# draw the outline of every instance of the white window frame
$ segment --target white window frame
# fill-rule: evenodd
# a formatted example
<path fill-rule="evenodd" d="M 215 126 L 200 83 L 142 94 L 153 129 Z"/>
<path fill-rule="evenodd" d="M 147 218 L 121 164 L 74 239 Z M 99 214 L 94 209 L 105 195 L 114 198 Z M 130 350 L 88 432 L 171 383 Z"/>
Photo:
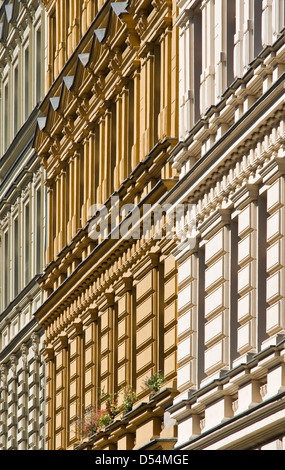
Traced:
<path fill-rule="evenodd" d="M 23 123 L 27 120 L 31 110 L 31 95 L 30 91 L 31 87 L 30 84 L 34 83 L 33 82 L 33 77 L 30 76 L 31 66 L 31 42 L 29 37 L 25 42 L 23 46 L 23 57 L 22 64 L 23 64 L 22 68 L 23 74 L 22 73 L 23 81 L 22 85 L 23 93 Z M 27 78 L 26 58 L 26 54 L 28 51 L 28 76 Z M 29 86 L 26 86 L 27 83 Z"/>
<path fill-rule="evenodd" d="M 19 215 L 18 210 L 13 214 L 12 221 L 12 270 L 11 268 L 13 283 L 12 281 L 13 291 L 13 298 L 14 298 L 19 294 L 21 290 L 20 275 L 20 270 L 21 266 L 20 259 L 20 219 Z M 15 274 L 16 276 L 15 267 L 16 256 L 15 249 L 15 223 L 17 219 L 18 225 L 18 257 L 18 278 L 17 280 L 18 288 L 16 292 L 15 285 Z"/>
<path fill-rule="evenodd" d="M 9 146 L 10 136 L 10 129 L 8 115 L 6 120 L 6 112 L 9 108 L 9 77 L 7 73 L 2 83 L 2 104 L 3 134 L 2 138 L 3 140 L 2 145 L 4 154 L 7 150 Z M 7 103 L 6 100 L 6 88 L 8 93 L 7 98 Z"/>
<path fill-rule="evenodd" d="M 18 57 L 17 58 L 13 64 L 12 70 L 13 76 L 13 134 L 15 135 L 18 131 L 20 127 L 20 99 L 19 101 L 20 93 L 19 94 L 20 86 L 20 67 Z M 16 70 L 17 68 L 18 76 L 18 85 L 16 90 L 15 75 Z M 15 114 L 16 104 L 17 102 L 17 125 L 15 125 L 15 121 L 16 117 Z"/>
<path fill-rule="evenodd" d="M 22 223 L 23 231 L 22 235 L 23 245 L 23 278 L 22 289 L 28 284 L 31 279 L 31 209 L 32 209 L 30 196 L 23 201 L 23 225 Z M 28 230 L 27 232 L 26 220 L 26 214 L 27 206 L 29 206 L 29 223 Z M 28 261 L 26 251 L 27 245 L 28 247 Z M 28 244 L 26 238 L 27 233 L 29 237 Z M 25 270 L 28 269 L 28 271 Z"/>

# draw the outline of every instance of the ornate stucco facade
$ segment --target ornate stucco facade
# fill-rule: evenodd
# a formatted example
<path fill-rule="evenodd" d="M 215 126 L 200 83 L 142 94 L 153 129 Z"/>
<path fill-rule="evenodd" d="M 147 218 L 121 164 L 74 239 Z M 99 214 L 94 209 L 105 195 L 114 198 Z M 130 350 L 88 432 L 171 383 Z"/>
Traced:
<path fill-rule="evenodd" d="M 0 450 L 43 449 L 45 433 L 44 426 L 44 365 L 40 354 L 43 338 L 43 331 L 33 315 L 44 298 L 37 280 L 43 269 L 45 261 L 45 202 L 44 171 L 32 146 L 33 138 L 38 115 L 38 103 L 44 94 L 45 60 L 45 12 L 38 1 L 16 2 L 3 1 L 0 10 L 0 79 L 1 96 L 0 165 Z"/>
<path fill-rule="evenodd" d="M 180 141 L 171 154 L 172 165 L 179 172 L 179 182 L 167 199 L 175 207 L 178 202 L 190 203 L 193 209 L 187 218 L 195 220 L 196 244 L 178 244 L 174 252 L 178 273 L 178 359 L 177 384 L 179 393 L 169 414 L 178 422 L 177 450 L 209 449 L 214 450 L 285 449 L 285 375 L 284 362 L 285 344 L 284 289 L 284 95 L 285 50 L 284 39 L 284 1 L 239 1 L 233 2 L 207 0 L 179 2 L 180 56 Z"/>
<path fill-rule="evenodd" d="M 284 239 L 285 235 L 284 96 L 285 49 L 284 40 L 285 0 L 105 0 L 33 0 L 25 2 L 0 2 L 1 131 L 0 136 L 0 449 L 93 450 L 246 450 L 285 449 L 285 344 Z"/>
<path fill-rule="evenodd" d="M 175 240 L 156 237 L 152 218 L 145 237 L 130 238 L 131 228 L 126 216 L 132 204 L 142 221 L 144 204 L 158 204 L 178 180 L 169 162 L 170 151 L 177 142 L 178 126 L 178 30 L 175 25 L 177 8 L 173 1 L 111 2 L 70 2 L 70 14 L 67 29 L 63 3 L 46 1 L 49 30 L 56 24 L 56 42 L 48 48 L 48 84 L 52 84 L 41 106 L 42 117 L 38 121 L 34 144 L 45 170 L 48 195 L 47 266 L 39 281 L 45 294 L 45 301 L 36 314 L 39 324 L 45 329 L 44 354 L 47 375 L 46 392 L 46 441 L 48 449 L 71 449 L 82 441 L 74 424 L 89 407 L 98 405 L 101 391 L 108 395 L 120 394 L 126 386 L 131 386 L 137 393 L 137 402 L 127 419 L 121 415 L 104 432 L 98 433 L 88 445 L 92 449 L 172 448 L 176 441 L 174 423 L 165 411 L 176 394 L 176 268 L 171 251 L 175 245 Z M 158 370 L 163 370 L 166 382 L 161 394 L 150 398 L 143 381 Z M 97 223 L 93 205 L 104 205 L 106 229 L 97 239 L 91 234 Z M 107 407 L 107 401 L 102 397 L 100 406 Z"/>

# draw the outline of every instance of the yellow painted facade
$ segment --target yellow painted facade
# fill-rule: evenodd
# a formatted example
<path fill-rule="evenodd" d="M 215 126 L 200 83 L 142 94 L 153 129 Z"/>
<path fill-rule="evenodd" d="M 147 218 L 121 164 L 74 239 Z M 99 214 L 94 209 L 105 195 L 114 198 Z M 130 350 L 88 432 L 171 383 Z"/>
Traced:
<path fill-rule="evenodd" d="M 172 251 L 176 243 L 174 239 L 156 236 L 158 228 L 152 218 L 147 231 L 139 238 L 128 238 L 129 228 L 124 207 L 130 203 L 138 210 L 141 223 L 146 217 L 143 211 L 144 204 L 162 204 L 163 198 L 177 181 L 177 174 L 168 161 L 171 150 L 178 141 L 178 31 L 176 25 L 177 6 L 175 1 L 168 0 L 120 2 L 70 1 L 46 1 L 48 21 L 48 51 L 47 94 L 41 105 L 41 114 L 33 143 L 45 170 L 48 196 L 48 231 L 46 268 L 39 281 L 45 293 L 45 301 L 35 315 L 45 331 L 43 355 L 46 362 L 46 449 L 72 449 L 83 441 L 76 424 L 87 408 L 98 405 L 106 408 L 108 400 L 100 394 L 119 394 L 120 413 L 114 422 L 88 443 L 89 448 L 102 449 L 172 448 L 175 443 L 176 428 L 165 412 L 176 394 L 176 323 L 177 271 Z M 94 204 L 104 204 L 109 222 L 105 232 L 97 239 L 91 236 L 90 227 L 95 223 Z M 136 391 L 137 399 L 127 420 L 122 411 L 122 393 L 127 385 Z M 144 383 L 146 379 L 162 370 L 166 381 L 158 394 L 151 396 Z M 108 236 L 118 228 L 127 236 Z"/>
<path fill-rule="evenodd" d="M 250 449 L 285 448 L 284 426 L 285 342 L 284 287 L 284 93 L 284 1 L 173 0 L 87 1 L 45 0 L 48 30 L 46 88 L 34 138 L 34 146 L 46 176 L 47 198 L 47 236 L 46 267 L 39 280 L 45 299 L 34 315 L 45 333 L 42 355 L 46 364 L 46 449 L 125 450 L 149 450 Z M 175 236 L 168 236 L 173 214 L 176 218 Z M 128 394 L 129 408 L 124 397 L 127 389 L 136 395 Z"/>

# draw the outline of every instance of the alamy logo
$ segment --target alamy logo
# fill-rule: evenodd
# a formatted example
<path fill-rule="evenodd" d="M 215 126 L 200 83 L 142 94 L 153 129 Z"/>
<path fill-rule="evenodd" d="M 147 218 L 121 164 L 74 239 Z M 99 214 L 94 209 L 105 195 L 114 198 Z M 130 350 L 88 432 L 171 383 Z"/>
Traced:
<path fill-rule="evenodd" d="M 123 239 L 146 239 L 154 238 L 159 239 L 164 238 L 171 239 L 176 238 L 179 243 L 183 242 L 188 244 L 190 248 L 194 248 L 196 241 L 196 225 L 195 212 L 196 206 L 192 204 L 178 204 L 174 206 L 170 204 L 144 204 L 140 206 L 133 204 L 120 205 L 118 196 L 112 196 L 111 200 L 110 209 L 105 205 L 98 204 L 91 206 L 89 213 L 90 220 L 88 232 L 89 237 L 100 242 L 107 238 L 116 240 Z"/>

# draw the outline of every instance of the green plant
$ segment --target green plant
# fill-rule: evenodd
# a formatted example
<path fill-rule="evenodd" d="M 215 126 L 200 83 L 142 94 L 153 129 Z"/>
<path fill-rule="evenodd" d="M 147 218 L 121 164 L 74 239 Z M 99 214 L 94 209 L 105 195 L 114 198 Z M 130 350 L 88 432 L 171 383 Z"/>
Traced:
<path fill-rule="evenodd" d="M 146 386 L 150 391 L 150 395 L 152 396 L 159 392 L 162 386 L 166 381 L 164 375 L 160 370 L 159 372 L 155 373 L 150 377 L 145 380 L 145 384 Z"/>
<path fill-rule="evenodd" d="M 131 410 L 135 401 L 137 401 L 137 397 L 135 392 L 133 391 L 132 387 L 128 385 L 128 386 L 125 387 L 123 391 L 123 413 L 125 414 Z"/>
<path fill-rule="evenodd" d="M 95 406 L 92 406 L 85 410 L 82 418 L 78 418 L 74 422 L 77 432 L 81 438 L 88 437 L 100 431 L 104 428 L 104 424 L 103 420 L 105 412 L 105 410 L 97 410 Z"/>
<path fill-rule="evenodd" d="M 105 408 L 99 409 L 95 406 L 92 406 L 86 409 L 82 417 L 78 417 L 73 423 L 75 425 L 77 434 L 82 438 L 92 436 L 92 435 L 105 429 L 105 427 L 112 423 L 116 415 L 119 413 L 120 409 L 118 405 L 117 395 L 106 394 L 104 391 L 101 391 L 99 401 L 100 405 L 104 399 L 105 403 Z"/>
<path fill-rule="evenodd" d="M 106 394 L 103 389 L 101 392 L 101 401 L 105 399 L 106 413 L 110 418 L 110 422 L 112 422 L 115 417 L 119 412 L 120 411 L 120 407 L 118 405 L 118 399 L 117 394 Z M 109 418 L 105 417 L 105 421 L 107 422 Z M 109 424 L 111 423 L 106 423 Z"/>

